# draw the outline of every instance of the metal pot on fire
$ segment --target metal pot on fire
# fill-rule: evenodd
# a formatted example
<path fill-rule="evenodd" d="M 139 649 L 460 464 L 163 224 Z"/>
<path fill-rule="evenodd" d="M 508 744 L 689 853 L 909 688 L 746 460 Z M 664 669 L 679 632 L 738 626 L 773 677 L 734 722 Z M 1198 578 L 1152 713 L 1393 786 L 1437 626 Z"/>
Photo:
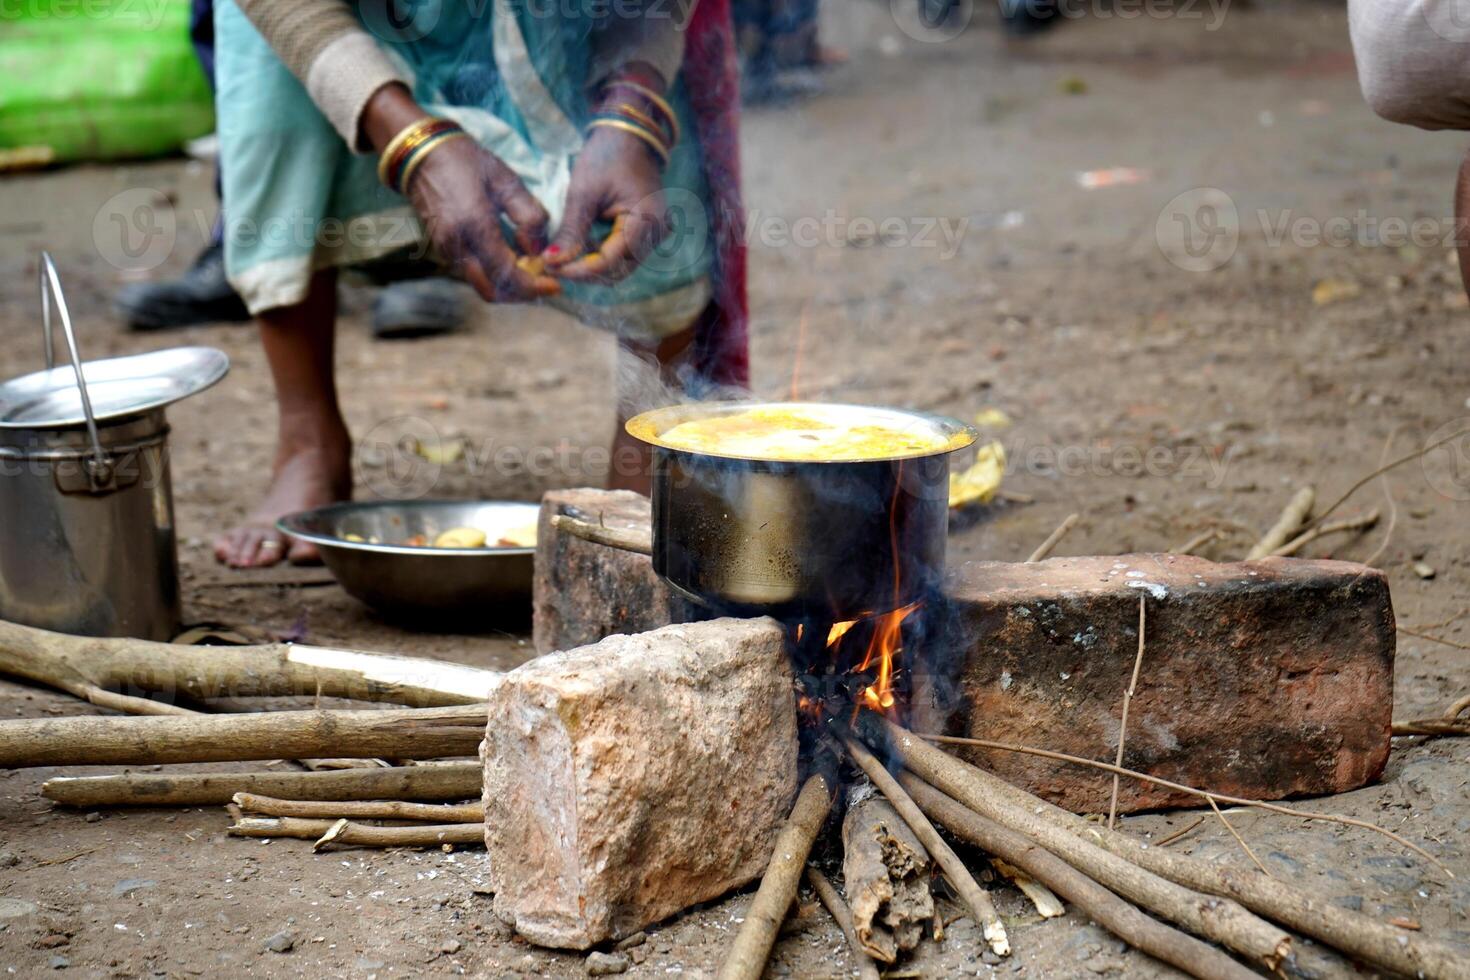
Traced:
<path fill-rule="evenodd" d="M 680 593 L 721 612 L 831 621 L 856 618 L 908 604 L 935 588 L 945 566 L 950 455 L 975 441 L 975 430 L 954 419 L 918 412 L 846 404 L 736 402 L 675 405 L 643 413 L 627 423 L 629 433 L 653 447 L 652 558 L 655 571 Z"/>

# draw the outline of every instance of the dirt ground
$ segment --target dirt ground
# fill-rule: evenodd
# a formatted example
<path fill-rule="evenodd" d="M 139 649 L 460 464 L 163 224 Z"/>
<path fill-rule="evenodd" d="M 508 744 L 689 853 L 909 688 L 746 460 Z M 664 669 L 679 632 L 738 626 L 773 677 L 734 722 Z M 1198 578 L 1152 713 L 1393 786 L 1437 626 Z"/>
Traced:
<path fill-rule="evenodd" d="M 1165 550 L 1214 525 L 1232 532 L 1204 553 L 1237 557 L 1304 482 L 1331 499 L 1378 464 L 1470 421 L 1466 300 L 1444 239 L 1464 136 L 1420 133 L 1375 120 L 1360 101 L 1340 2 L 1236 3 L 1221 18 L 1086 16 L 1030 43 L 1006 42 L 987 15 L 944 44 L 909 39 L 881 3 L 831 4 L 829 38 L 853 54 L 809 99 L 745 116 L 746 196 L 751 211 L 755 373 L 759 392 L 914 406 L 969 417 L 990 406 L 1010 414 L 1008 488 L 1033 502 L 997 504 L 953 531 L 951 561 L 1023 557 L 1071 510 L 1084 515 L 1061 554 Z M 229 839 L 223 810 L 73 812 L 51 807 L 37 790 L 56 770 L 0 772 L 0 967 L 24 977 L 59 969 L 90 976 L 583 976 L 583 956 L 529 948 L 491 915 L 483 852 L 344 852 L 313 857 L 304 842 Z M 224 348 L 235 365 L 225 384 L 170 411 L 187 619 L 250 625 L 328 643 L 510 667 L 530 656 L 527 636 L 510 631 L 470 637 L 407 632 L 379 620 L 312 569 L 235 574 L 213 563 L 209 538 L 242 514 L 262 487 L 275 421 L 262 357 L 247 326 L 213 326 L 166 336 L 127 335 L 108 314 L 107 299 L 125 278 L 110 264 L 104 201 L 135 188 L 156 188 L 176 200 L 177 244 L 158 276 L 186 265 L 212 207 L 205 166 L 175 161 L 119 167 L 83 167 L 0 182 L 0 374 L 10 377 L 40 364 L 33 258 L 42 245 L 57 252 L 89 357 L 195 342 Z M 485 308 L 455 337 L 375 344 L 366 332 L 367 291 L 349 290 L 339 363 L 348 418 L 366 446 L 418 418 L 474 450 L 441 474 L 435 495 L 534 499 L 547 488 L 601 482 L 594 454 L 611 432 L 612 344 L 545 310 Z M 1460 876 L 1454 883 L 1370 833 L 1248 813 L 1234 821 L 1275 875 L 1320 887 L 1338 903 L 1383 918 L 1405 916 L 1470 950 L 1470 743 L 1399 740 L 1382 783 L 1314 805 L 1383 823 L 1425 844 Z M 1400 636 L 1395 716 L 1430 715 L 1467 691 L 1470 491 L 1463 460 L 1439 451 L 1361 490 L 1344 511 L 1394 507 L 1392 527 L 1308 551 L 1375 562 L 1389 573 L 1400 624 L 1452 642 Z M 1143 977 L 1169 973 L 1074 914 L 1041 924 L 1012 889 L 997 891 L 1017 954 L 993 966 L 966 919 L 913 964 L 922 976 Z M 709 976 L 749 901 L 748 891 L 650 929 L 629 976 Z M 772 960 L 775 975 L 851 976 L 851 964 L 832 923 L 815 910 L 799 917 Z M 0 682 L 0 715 L 37 718 L 92 710 L 49 691 Z M 1211 821 L 1176 847 L 1235 865 L 1246 860 Z M 1185 812 L 1129 818 L 1127 829 L 1156 836 L 1195 820 Z M 496 460 L 496 449 L 566 448 L 553 466 Z M 785 239 L 778 219 L 823 218 L 836 216 L 800 245 Z M 358 458 L 368 488 L 394 489 L 390 470 L 368 451 Z M 1105 187 L 1082 187 L 1080 171 L 1138 168 Z M 286 930 L 297 939 L 289 953 L 268 951 L 267 939 Z M 951 249 L 937 222 L 968 221 Z M 1418 241 L 1404 242 L 1397 226 L 1418 220 Z"/>

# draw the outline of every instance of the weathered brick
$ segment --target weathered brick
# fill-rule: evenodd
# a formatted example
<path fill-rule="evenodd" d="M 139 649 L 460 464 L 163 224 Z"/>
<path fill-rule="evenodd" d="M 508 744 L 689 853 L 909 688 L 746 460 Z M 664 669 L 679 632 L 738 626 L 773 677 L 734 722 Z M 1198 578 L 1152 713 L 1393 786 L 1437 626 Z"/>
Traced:
<path fill-rule="evenodd" d="M 926 686 L 920 702 L 957 705 L 948 727 L 955 733 L 1042 748 L 1111 762 L 1116 754 L 1121 707 L 1136 655 L 1139 598 L 1147 599 L 1146 646 L 1138 687 L 1130 708 L 1124 765 L 1189 785 L 1261 800 L 1335 793 L 1361 786 L 1380 776 L 1389 753 L 1395 629 L 1388 584 L 1381 572 L 1355 563 L 1275 558 L 1227 565 L 1175 554 L 1057 559 L 1034 564 L 973 563 L 950 573 L 949 666 L 936 662 L 936 675 L 955 679 Z M 1107 810 L 1112 777 L 1086 768 L 1018 754 L 967 748 L 961 754 L 1067 808 L 1086 813 Z M 1130 811 L 1197 802 L 1195 798 L 1125 778 L 1120 785 L 1120 809 Z"/>
<path fill-rule="evenodd" d="M 595 645 L 540 657 L 505 675 L 489 698 L 489 723 L 483 748 L 486 839 L 496 911 L 526 937 L 544 946 L 584 949 L 609 938 L 625 937 L 676 912 L 740 886 L 763 872 L 796 792 L 798 756 L 794 683 L 781 628 L 771 619 L 723 619 L 607 638 Z"/>
<path fill-rule="evenodd" d="M 550 524 L 551 515 L 563 514 L 612 527 L 646 529 L 651 528 L 651 505 L 647 498 L 632 492 L 583 488 L 550 491 L 542 499 L 535 564 L 533 610 L 533 641 L 539 653 L 573 649 L 615 634 L 645 632 L 673 622 L 683 622 L 701 618 L 696 608 L 666 586 L 652 569 L 651 558 L 591 543 L 556 530 Z"/>

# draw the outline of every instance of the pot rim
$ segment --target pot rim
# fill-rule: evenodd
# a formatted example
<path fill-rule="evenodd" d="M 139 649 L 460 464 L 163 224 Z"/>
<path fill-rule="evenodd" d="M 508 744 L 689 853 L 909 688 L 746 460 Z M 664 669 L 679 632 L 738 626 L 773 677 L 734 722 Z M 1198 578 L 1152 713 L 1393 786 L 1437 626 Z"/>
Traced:
<path fill-rule="evenodd" d="M 644 412 L 627 421 L 625 428 L 629 435 L 653 447 L 696 457 L 709 457 L 749 462 L 791 465 L 843 465 L 892 462 L 946 455 L 972 445 L 978 438 L 978 429 L 957 419 L 940 414 L 908 409 L 851 403 L 802 401 L 711 401 L 686 403 L 663 407 Z M 848 413 L 893 423 L 924 424 L 935 435 L 945 440 L 945 444 L 939 448 L 896 454 L 826 459 L 786 459 L 693 449 L 670 444 L 662 439 L 663 432 L 683 422 L 769 408 L 806 408 L 828 413 Z"/>

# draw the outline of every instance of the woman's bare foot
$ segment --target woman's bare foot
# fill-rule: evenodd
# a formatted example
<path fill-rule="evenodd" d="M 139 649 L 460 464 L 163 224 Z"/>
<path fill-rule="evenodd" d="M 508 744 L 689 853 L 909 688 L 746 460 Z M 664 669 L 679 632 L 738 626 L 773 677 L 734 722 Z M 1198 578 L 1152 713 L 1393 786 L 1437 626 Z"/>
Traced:
<path fill-rule="evenodd" d="M 236 568 L 256 568 L 274 565 L 285 559 L 294 564 L 314 563 L 320 560 L 316 547 L 306 542 L 290 539 L 275 527 L 276 520 L 288 514 L 348 499 L 351 494 L 350 445 L 345 429 L 339 433 L 282 447 L 276 462 L 271 485 L 263 501 L 242 524 L 220 536 L 214 544 L 217 560 Z"/>

